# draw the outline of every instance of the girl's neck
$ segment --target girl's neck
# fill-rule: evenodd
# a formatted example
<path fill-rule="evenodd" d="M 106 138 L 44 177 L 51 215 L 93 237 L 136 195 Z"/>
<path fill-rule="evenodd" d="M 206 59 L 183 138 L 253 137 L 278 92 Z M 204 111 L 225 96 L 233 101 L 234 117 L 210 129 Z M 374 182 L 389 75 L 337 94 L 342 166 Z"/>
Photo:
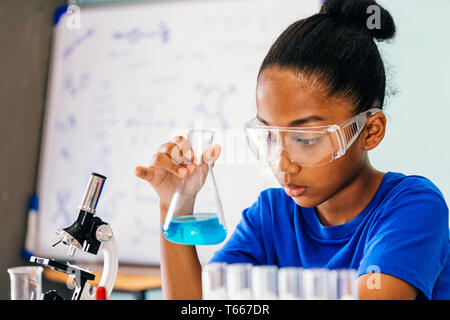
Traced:
<path fill-rule="evenodd" d="M 333 226 L 343 224 L 351 220 L 364 210 L 365 207 L 369 204 L 379 187 L 385 173 L 375 170 L 368 162 L 347 186 L 342 189 L 331 198 L 317 206 L 316 209 L 320 222 L 325 226 Z"/>

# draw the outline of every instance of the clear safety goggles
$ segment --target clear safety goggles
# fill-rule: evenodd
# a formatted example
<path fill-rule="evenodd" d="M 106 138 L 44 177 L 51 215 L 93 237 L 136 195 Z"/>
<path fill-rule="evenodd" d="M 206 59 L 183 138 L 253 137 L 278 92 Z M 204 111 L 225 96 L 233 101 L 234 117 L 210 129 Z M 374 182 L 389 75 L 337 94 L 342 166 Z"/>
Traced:
<path fill-rule="evenodd" d="M 263 161 L 267 161 L 270 165 L 274 165 L 279 159 L 283 151 L 290 161 L 304 167 L 324 165 L 328 164 L 337 159 L 343 156 L 357 138 L 362 130 L 368 118 L 374 114 L 382 111 L 377 108 L 372 108 L 357 115 L 339 125 L 336 124 L 332 125 L 313 127 L 278 127 L 265 125 L 256 118 L 246 123 L 244 129 L 249 147 L 258 160 Z"/>

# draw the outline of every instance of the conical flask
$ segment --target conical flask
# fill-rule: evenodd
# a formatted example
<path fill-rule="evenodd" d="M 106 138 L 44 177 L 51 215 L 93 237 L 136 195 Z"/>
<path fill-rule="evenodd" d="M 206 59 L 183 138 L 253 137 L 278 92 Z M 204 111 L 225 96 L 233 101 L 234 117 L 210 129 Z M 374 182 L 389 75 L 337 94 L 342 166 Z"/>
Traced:
<path fill-rule="evenodd" d="M 187 140 L 191 147 L 194 154 L 194 170 L 181 180 L 174 193 L 165 219 L 162 227 L 162 231 L 167 240 L 172 242 L 189 245 L 211 245 L 220 243 L 225 239 L 227 232 L 224 218 L 223 209 L 215 179 L 211 162 L 211 152 L 213 145 L 214 131 L 208 130 L 189 130 L 187 136 Z"/>

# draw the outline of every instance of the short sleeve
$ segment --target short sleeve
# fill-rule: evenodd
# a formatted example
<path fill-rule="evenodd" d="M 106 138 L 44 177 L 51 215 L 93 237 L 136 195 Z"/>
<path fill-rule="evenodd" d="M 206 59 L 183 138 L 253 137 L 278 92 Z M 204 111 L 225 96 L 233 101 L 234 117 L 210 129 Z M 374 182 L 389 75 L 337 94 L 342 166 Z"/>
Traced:
<path fill-rule="evenodd" d="M 407 183 L 402 183 L 401 190 L 397 190 L 397 195 L 384 204 L 380 214 L 370 228 L 366 242 L 363 256 L 358 271 L 358 276 L 366 273 L 377 272 L 389 274 L 405 281 L 417 288 L 430 300 L 432 292 L 437 279 L 445 265 L 448 252 L 448 237 L 449 233 L 448 214 L 448 208 L 441 194 L 421 181 L 414 181 Z"/>
<path fill-rule="evenodd" d="M 266 264 L 266 255 L 263 242 L 262 231 L 261 211 L 264 206 L 263 204 L 262 195 L 260 194 L 257 201 L 250 207 L 245 209 L 242 214 L 242 218 L 240 222 L 236 227 L 234 232 L 224 246 L 218 251 L 214 255 L 210 262 L 241 263 L 250 263 L 254 265 Z"/>

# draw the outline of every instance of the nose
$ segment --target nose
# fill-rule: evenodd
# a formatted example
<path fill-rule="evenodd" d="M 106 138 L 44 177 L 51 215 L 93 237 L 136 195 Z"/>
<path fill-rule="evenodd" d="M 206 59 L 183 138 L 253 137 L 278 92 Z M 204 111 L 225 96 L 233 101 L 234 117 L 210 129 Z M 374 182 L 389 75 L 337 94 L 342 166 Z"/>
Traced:
<path fill-rule="evenodd" d="M 291 175 L 297 174 L 301 167 L 291 161 L 286 153 L 283 149 L 279 154 L 277 163 L 276 163 L 280 171 L 287 173 Z"/>

